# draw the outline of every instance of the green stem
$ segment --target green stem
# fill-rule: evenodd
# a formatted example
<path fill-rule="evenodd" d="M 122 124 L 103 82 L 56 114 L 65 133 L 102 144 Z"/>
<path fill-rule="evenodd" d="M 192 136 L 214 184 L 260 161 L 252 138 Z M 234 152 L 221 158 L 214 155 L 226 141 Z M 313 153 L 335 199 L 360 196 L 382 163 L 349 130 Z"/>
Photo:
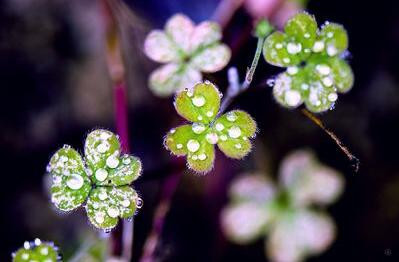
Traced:
<path fill-rule="evenodd" d="M 245 79 L 241 86 L 240 90 L 241 92 L 247 89 L 250 85 L 253 79 L 253 76 L 255 72 L 256 68 L 258 64 L 259 59 L 261 55 L 263 46 L 265 39 L 265 37 L 258 37 L 257 47 L 256 50 L 251 66 L 247 72 L 246 75 Z"/>

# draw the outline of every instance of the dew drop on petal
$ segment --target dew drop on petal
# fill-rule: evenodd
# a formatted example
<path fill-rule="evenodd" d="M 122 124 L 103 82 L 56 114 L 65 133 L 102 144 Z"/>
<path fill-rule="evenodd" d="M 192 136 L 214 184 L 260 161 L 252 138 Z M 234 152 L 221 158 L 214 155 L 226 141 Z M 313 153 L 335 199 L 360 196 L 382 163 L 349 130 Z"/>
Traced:
<path fill-rule="evenodd" d="M 283 58 L 283 62 L 287 64 L 290 63 L 291 59 L 290 61 L 290 58 L 286 57 L 287 58 Z"/>
<path fill-rule="evenodd" d="M 178 149 L 180 149 L 184 146 L 181 144 L 177 144 L 176 147 Z"/>
<path fill-rule="evenodd" d="M 208 143 L 212 144 L 216 144 L 218 141 L 218 135 L 215 133 L 209 133 L 206 135 L 206 139 Z"/>
<path fill-rule="evenodd" d="M 298 71 L 298 67 L 294 66 L 290 67 L 288 67 L 287 70 L 288 74 L 293 75 L 297 74 L 299 70 Z"/>
<path fill-rule="evenodd" d="M 234 126 L 232 127 L 228 130 L 229 137 L 230 136 L 232 138 L 237 138 L 241 136 L 241 130 L 238 126 Z"/>
<path fill-rule="evenodd" d="M 107 178 L 108 174 L 108 172 L 104 169 L 101 168 L 97 170 L 95 174 L 95 178 L 99 181 L 101 182 L 105 180 Z"/>
<path fill-rule="evenodd" d="M 242 147 L 242 145 L 238 143 L 239 144 L 235 144 L 235 146 L 237 149 L 241 149 Z"/>
<path fill-rule="evenodd" d="M 322 64 L 318 64 L 316 67 L 317 72 L 322 75 L 329 75 L 331 73 L 331 69 L 328 65 Z"/>
<path fill-rule="evenodd" d="M 202 161 L 206 159 L 208 157 L 204 154 L 200 154 L 198 157 L 198 159 Z"/>
<path fill-rule="evenodd" d="M 108 157 L 106 161 L 106 165 L 110 168 L 116 168 L 118 166 L 119 162 L 119 161 L 116 156 L 112 155 Z"/>
<path fill-rule="evenodd" d="M 287 52 L 290 54 L 296 54 L 300 52 L 302 48 L 301 44 L 299 43 L 293 43 L 291 42 L 287 44 Z"/>
<path fill-rule="evenodd" d="M 313 46 L 312 50 L 315 52 L 319 52 L 323 51 L 324 47 L 324 42 L 322 41 L 316 41 Z"/>
<path fill-rule="evenodd" d="M 323 84 L 327 87 L 331 87 L 333 85 L 333 81 L 331 77 L 324 77 L 322 80 Z"/>
<path fill-rule="evenodd" d="M 187 149 L 191 152 L 195 152 L 198 151 L 198 150 L 200 146 L 199 142 L 196 140 L 192 139 L 188 141 L 186 147 L 187 145 Z"/>
<path fill-rule="evenodd" d="M 328 100 L 332 102 L 335 102 L 336 101 L 338 97 L 337 93 L 330 93 L 328 96 Z"/>
<path fill-rule="evenodd" d="M 228 121 L 233 122 L 237 120 L 237 117 L 235 113 L 233 112 L 228 112 L 226 117 Z"/>
<path fill-rule="evenodd" d="M 117 208 L 113 207 L 109 207 L 107 210 L 107 213 L 110 217 L 115 218 L 119 216 L 119 210 Z"/>
<path fill-rule="evenodd" d="M 208 118 L 209 116 L 209 118 L 212 117 L 214 115 L 212 111 L 208 111 L 206 114 Z"/>
<path fill-rule="evenodd" d="M 198 116 L 197 119 L 197 120 L 202 121 L 203 119 L 203 117 L 202 116 Z"/>
<path fill-rule="evenodd" d="M 128 207 L 130 206 L 130 201 L 128 199 L 124 199 L 121 203 L 122 206 L 127 208 Z"/>
<path fill-rule="evenodd" d="M 218 132 L 219 130 L 219 132 L 223 130 L 224 129 L 224 125 L 220 123 L 217 123 L 215 127 Z"/>
<path fill-rule="evenodd" d="M 204 125 L 200 123 L 194 123 L 192 126 L 192 131 L 196 134 L 200 134 L 204 131 L 205 131 L 206 128 L 205 125 Z"/>
<path fill-rule="evenodd" d="M 202 107 L 205 103 L 206 101 L 204 97 L 200 95 L 196 96 L 195 95 L 192 99 L 192 104 L 193 102 L 194 106 L 198 107 Z"/>
<path fill-rule="evenodd" d="M 327 53 L 329 56 L 333 56 L 337 54 L 338 52 L 337 48 L 333 45 L 329 45 L 327 48 Z"/>
<path fill-rule="evenodd" d="M 69 188 L 73 190 L 77 190 L 81 188 L 83 186 L 84 182 L 83 177 L 77 174 L 73 174 L 69 176 L 66 183 Z"/>

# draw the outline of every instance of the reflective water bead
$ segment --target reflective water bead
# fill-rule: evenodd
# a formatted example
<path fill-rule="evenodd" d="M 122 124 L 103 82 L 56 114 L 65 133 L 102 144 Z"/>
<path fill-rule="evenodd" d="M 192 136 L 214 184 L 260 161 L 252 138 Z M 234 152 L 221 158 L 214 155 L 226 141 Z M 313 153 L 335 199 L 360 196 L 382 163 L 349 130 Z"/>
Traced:
<path fill-rule="evenodd" d="M 215 133 L 208 133 L 206 136 L 206 141 L 207 139 L 208 143 L 212 144 L 216 144 L 218 141 L 218 135 Z"/>
<path fill-rule="evenodd" d="M 95 174 L 95 178 L 99 181 L 101 182 L 105 180 L 107 178 L 108 174 L 108 172 L 104 169 L 101 168 L 97 170 Z"/>
<path fill-rule="evenodd" d="M 176 147 L 178 149 L 180 149 L 184 146 L 181 144 L 177 144 Z"/>
<path fill-rule="evenodd" d="M 228 112 L 226 117 L 228 121 L 233 122 L 237 120 L 237 117 L 235 113 L 233 112 Z"/>
<path fill-rule="evenodd" d="M 297 74 L 299 70 L 298 67 L 294 66 L 290 67 L 288 67 L 287 70 L 288 74 L 293 75 Z"/>
<path fill-rule="evenodd" d="M 335 102 L 336 101 L 338 97 L 337 93 L 330 93 L 328 96 L 328 100 L 332 102 Z"/>
<path fill-rule="evenodd" d="M 109 143 L 105 142 L 100 143 L 97 147 L 97 151 L 101 153 L 105 153 L 110 147 Z"/>
<path fill-rule="evenodd" d="M 130 206 L 130 201 L 128 199 L 124 199 L 121 203 L 122 206 L 126 207 L 126 208 Z"/>
<path fill-rule="evenodd" d="M 295 90 L 289 90 L 285 92 L 285 101 L 288 105 L 293 107 L 299 105 L 301 101 L 301 96 L 299 92 Z"/>
<path fill-rule="evenodd" d="M 197 134 L 201 134 L 206 129 L 205 125 L 204 125 L 200 123 L 194 123 L 192 126 L 192 131 Z"/>
<path fill-rule="evenodd" d="M 194 96 L 192 99 L 192 103 L 197 107 L 202 107 L 205 103 L 206 101 L 204 97 L 200 95 L 201 96 Z"/>
<path fill-rule="evenodd" d="M 221 135 L 220 138 L 222 141 L 226 141 L 227 140 L 227 136 L 225 135 Z"/>
<path fill-rule="evenodd" d="M 296 54 L 300 52 L 302 48 L 301 44 L 299 43 L 293 43 L 291 42 L 287 44 L 287 52 L 290 54 Z"/>
<path fill-rule="evenodd" d="M 199 142 L 196 140 L 191 139 L 191 140 L 188 141 L 186 147 L 187 145 L 187 149 L 191 152 L 195 152 L 198 151 L 198 150 L 200 146 Z"/>
<path fill-rule="evenodd" d="M 333 84 L 333 79 L 330 77 L 324 77 L 322 81 L 325 86 L 327 87 L 331 87 Z"/>
<path fill-rule="evenodd" d="M 66 183 L 68 187 L 72 189 L 73 190 L 77 190 L 81 188 L 83 186 L 84 182 L 83 177 L 77 174 L 72 174 L 68 179 Z"/>
<path fill-rule="evenodd" d="M 337 54 L 338 52 L 337 48 L 333 45 L 328 45 L 327 49 L 327 53 L 329 56 L 333 56 Z"/>
<path fill-rule="evenodd" d="M 209 116 L 209 118 L 212 117 L 214 115 L 212 111 L 208 111 L 206 114 L 208 118 Z"/>
<path fill-rule="evenodd" d="M 109 207 L 107 210 L 107 213 L 110 217 L 115 218 L 119 216 L 119 210 L 117 208 L 113 207 Z"/>
<path fill-rule="evenodd" d="M 313 46 L 313 48 L 312 48 L 314 52 L 319 52 L 323 51 L 324 47 L 325 46 L 323 41 L 316 41 Z"/>
<path fill-rule="evenodd" d="M 101 191 L 103 192 L 100 192 L 98 196 L 100 200 L 105 201 L 103 200 L 107 199 L 108 196 L 106 192 L 105 191 Z"/>
<path fill-rule="evenodd" d="M 241 130 L 238 126 L 234 126 L 232 127 L 228 130 L 229 137 L 230 136 L 232 138 L 237 138 L 241 136 Z"/>
<path fill-rule="evenodd" d="M 118 166 L 119 162 L 118 158 L 116 156 L 112 155 L 108 157 L 106 161 L 106 165 L 110 168 L 116 168 Z"/>
<path fill-rule="evenodd" d="M 237 149 L 241 149 L 242 147 L 242 145 L 238 143 L 239 144 L 235 144 L 235 146 Z"/>
<path fill-rule="evenodd" d="M 200 154 L 198 157 L 198 159 L 202 161 L 206 159 L 207 158 L 205 154 Z"/>
<path fill-rule="evenodd" d="M 218 132 L 219 130 L 219 132 L 223 130 L 224 129 L 224 125 L 220 123 L 217 123 L 215 127 Z"/>
<path fill-rule="evenodd" d="M 316 70 L 317 70 L 319 74 L 324 75 L 329 75 L 331 72 L 331 68 L 327 65 L 323 64 L 319 64 L 316 66 Z"/>

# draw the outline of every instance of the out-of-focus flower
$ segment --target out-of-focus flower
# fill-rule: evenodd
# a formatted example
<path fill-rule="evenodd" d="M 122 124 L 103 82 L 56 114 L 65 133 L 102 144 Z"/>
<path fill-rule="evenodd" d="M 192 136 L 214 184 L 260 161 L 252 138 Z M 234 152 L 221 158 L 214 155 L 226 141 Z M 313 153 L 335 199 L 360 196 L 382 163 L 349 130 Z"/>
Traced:
<path fill-rule="evenodd" d="M 353 84 L 354 80 L 353 74 L 351 68 L 341 56 L 346 50 L 348 46 L 348 37 L 344 27 L 338 24 L 326 22 L 319 31 L 314 17 L 304 12 L 302 12 L 289 19 L 285 25 L 284 32 L 276 32 L 270 35 L 266 40 L 264 44 L 263 53 L 267 62 L 273 65 L 287 68 L 286 72 L 279 74 L 276 78 L 274 82 L 273 94 L 277 102 L 286 107 L 291 108 L 295 108 L 304 103 L 309 110 L 313 112 L 321 112 L 332 109 L 338 97 L 337 93 L 344 93 L 350 90 Z"/>
<path fill-rule="evenodd" d="M 176 92 L 181 91 L 186 88 L 192 88 L 198 82 L 202 80 L 202 76 L 201 72 L 212 73 L 220 70 L 226 66 L 229 61 L 231 56 L 231 52 L 228 46 L 220 43 L 222 36 L 221 27 L 215 22 L 205 21 L 195 26 L 193 22 L 186 16 L 182 14 L 176 14 L 169 19 L 166 24 L 164 30 L 154 30 L 150 32 L 145 41 L 144 46 L 144 51 L 148 57 L 157 62 L 166 64 L 155 70 L 151 75 L 149 81 L 149 85 L 154 94 L 161 96 L 169 96 Z"/>
<path fill-rule="evenodd" d="M 334 202 L 343 190 L 344 183 L 339 173 L 320 164 L 309 151 L 298 151 L 291 154 L 284 159 L 280 171 L 280 187 L 276 187 L 271 180 L 260 174 L 256 174 L 241 176 L 231 184 L 229 193 L 231 201 L 221 214 L 221 220 L 222 228 L 228 238 L 236 243 L 245 244 L 267 235 L 265 251 L 272 261 L 286 262 L 301 261 L 310 255 L 318 254 L 326 250 L 335 238 L 335 226 L 333 220 L 326 214 L 319 210 L 315 210 L 313 205 L 321 206 Z"/>

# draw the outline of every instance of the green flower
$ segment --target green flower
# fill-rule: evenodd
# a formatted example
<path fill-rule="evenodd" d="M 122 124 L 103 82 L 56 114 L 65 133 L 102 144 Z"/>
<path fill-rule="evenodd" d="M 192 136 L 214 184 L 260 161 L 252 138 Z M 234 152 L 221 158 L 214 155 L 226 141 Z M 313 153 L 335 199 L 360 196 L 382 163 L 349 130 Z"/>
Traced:
<path fill-rule="evenodd" d="M 273 94 L 278 103 L 289 108 L 294 108 L 304 103 L 309 110 L 313 112 L 322 112 L 333 108 L 338 96 L 337 93 L 344 93 L 350 90 L 353 84 L 354 79 L 351 67 L 341 57 L 343 53 L 348 47 L 348 36 L 343 26 L 335 23 L 325 23 L 319 31 L 314 17 L 306 13 L 299 13 L 289 20 L 287 22 L 284 29 L 285 33 L 281 32 L 276 32 L 270 35 L 266 40 L 262 51 L 267 62 L 273 65 L 281 67 L 287 67 L 287 71 L 278 75 L 274 83 Z"/>
<path fill-rule="evenodd" d="M 12 254 L 13 262 L 34 262 L 32 261 L 41 262 L 52 262 L 61 261 L 61 259 L 57 252 L 58 248 L 53 245 L 55 244 L 48 242 L 43 242 L 37 238 L 31 242 L 25 241 L 24 247 L 19 249 L 14 253 Z"/>
<path fill-rule="evenodd" d="M 48 172 L 51 173 L 53 183 L 51 188 L 52 196 L 52 201 L 56 207 L 63 211 L 69 211 L 81 206 L 87 199 L 86 209 L 90 222 L 96 227 L 106 230 L 110 230 L 117 225 L 119 217 L 124 218 L 132 217 L 139 206 L 141 201 L 136 192 L 129 185 L 140 176 L 141 170 L 141 163 L 138 158 L 128 155 L 120 155 L 120 143 L 117 136 L 110 131 L 98 129 L 91 132 L 86 139 L 84 151 L 85 158 L 83 159 L 80 154 L 69 146 L 65 146 L 53 155 L 48 166 Z"/>
<path fill-rule="evenodd" d="M 147 37 L 144 44 L 144 51 L 148 57 L 157 62 L 166 63 L 151 74 L 149 81 L 149 85 L 151 89 L 156 95 L 163 96 L 169 96 L 176 92 L 184 90 L 186 88 L 190 88 L 196 83 L 202 80 L 201 72 L 212 73 L 220 70 L 226 66 L 231 56 L 231 52 L 227 45 L 219 43 L 222 37 L 221 28 L 216 22 L 205 21 L 196 26 L 188 17 L 182 14 L 176 14 L 167 21 L 164 31 L 158 30 L 151 31 Z"/>
<path fill-rule="evenodd" d="M 251 150 L 251 143 L 249 139 L 255 137 L 256 127 L 256 123 L 246 112 L 239 110 L 233 110 L 219 117 L 218 116 L 220 105 L 221 95 L 216 87 L 208 81 L 196 84 L 192 89 L 183 91 L 178 94 L 175 99 L 175 107 L 177 112 L 184 118 L 193 123 L 180 126 L 171 130 L 167 135 L 164 141 L 165 147 L 173 154 L 179 156 L 187 156 L 187 162 L 189 167 L 198 172 L 202 172 L 206 173 L 212 169 L 215 156 L 214 145 L 217 144 L 220 150 L 226 155 L 231 158 L 240 159 L 247 155 Z"/>
<path fill-rule="evenodd" d="M 321 207 L 334 202 L 342 192 L 344 184 L 342 177 L 336 171 L 322 165 L 308 151 L 297 151 L 284 159 L 280 169 L 279 188 L 268 178 L 261 174 L 243 175 L 233 182 L 230 188 L 230 203 L 222 212 L 221 219 L 223 231 L 230 240 L 240 244 L 247 244 L 267 235 L 265 249 L 267 254 L 272 261 L 301 261 L 310 255 L 315 255 L 325 251 L 331 244 L 335 237 L 335 226 L 333 220 L 324 212 L 320 210 L 315 210 L 314 206 Z"/>

